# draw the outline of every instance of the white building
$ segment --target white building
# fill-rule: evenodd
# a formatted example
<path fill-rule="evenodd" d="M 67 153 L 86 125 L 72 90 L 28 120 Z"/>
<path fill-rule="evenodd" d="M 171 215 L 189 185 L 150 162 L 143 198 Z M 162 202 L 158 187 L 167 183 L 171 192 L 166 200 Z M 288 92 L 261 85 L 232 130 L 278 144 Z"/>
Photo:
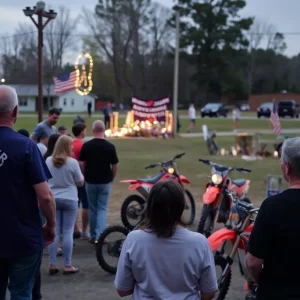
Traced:
<path fill-rule="evenodd" d="M 54 107 L 62 109 L 62 112 L 71 112 L 75 113 L 80 112 L 86 112 L 87 108 L 88 102 L 92 102 L 92 111 L 95 111 L 95 100 L 97 96 L 91 93 L 85 96 L 82 96 L 77 93 L 75 89 L 66 92 L 58 95 L 54 93 L 54 85 L 46 86 L 45 84 L 43 93 L 44 99 L 44 111 L 47 112 L 50 108 Z M 18 85 L 9 85 L 14 88 L 15 88 L 18 95 L 19 101 L 19 112 L 34 112 L 36 111 L 38 95 L 38 85 L 24 85 L 20 84 Z"/>

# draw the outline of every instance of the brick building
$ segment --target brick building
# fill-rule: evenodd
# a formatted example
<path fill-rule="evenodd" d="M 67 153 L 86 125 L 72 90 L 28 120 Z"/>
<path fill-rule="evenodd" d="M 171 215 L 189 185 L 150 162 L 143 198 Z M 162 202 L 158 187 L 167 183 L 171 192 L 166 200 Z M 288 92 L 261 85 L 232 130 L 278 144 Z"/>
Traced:
<path fill-rule="evenodd" d="M 271 102 L 274 100 L 277 102 L 281 100 L 295 100 L 297 104 L 299 104 L 300 106 L 300 94 L 290 93 L 275 93 L 273 94 L 264 94 L 250 95 L 249 98 L 249 102 L 250 110 L 252 111 L 256 111 L 257 109 L 262 103 L 267 102 Z"/>

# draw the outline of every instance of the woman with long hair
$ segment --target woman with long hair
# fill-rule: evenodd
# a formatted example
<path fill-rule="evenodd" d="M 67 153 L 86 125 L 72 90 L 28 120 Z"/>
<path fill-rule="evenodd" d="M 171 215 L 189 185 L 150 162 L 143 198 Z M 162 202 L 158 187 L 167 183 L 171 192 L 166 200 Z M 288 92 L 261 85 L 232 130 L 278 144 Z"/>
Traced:
<path fill-rule="evenodd" d="M 52 155 L 52 154 L 54 150 L 55 145 L 57 141 L 60 136 L 59 134 L 54 134 L 49 137 L 47 150 L 44 156 L 44 158 L 45 160 Z"/>
<path fill-rule="evenodd" d="M 59 271 L 56 265 L 56 257 L 60 235 L 61 231 L 63 236 L 64 269 L 64 275 L 77 273 L 79 269 L 72 266 L 73 236 L 73 231 L 77 215 L 78 207 L 78 199 L 77 186 L 80 187 L 84 185 L 84 178 L 80 169 L 78 161 L 72 158 L 72 140 L 68 135 L 63 135 L 58 138 L 52 155 L 46 159 L 46 163 L 53 177 L 53 178 L 49 180 L 49 185 L 54 195 L 56 202 L 56 237 L 54 243 L 48 247 L 50 260 L 49 271 L 50 275 L 56 275 Z"/>
<path fill-rule="evenodd" d="M 148 199 L 143 227 L 129 233 L 122 247 L 115 282 L 115 286 L 118 293 L 121 297 L 133 294 L 132 299 L 198 299 L 206 300 L 213 299 L 218 288 L 215 271 L 214 258 L 209 244 L 206 238 L 199 233 L 189 231 L 181 220 L 185 205 L 185 198 L 183 188 L 173 181 L 160 181 L 152 189 Z"/>

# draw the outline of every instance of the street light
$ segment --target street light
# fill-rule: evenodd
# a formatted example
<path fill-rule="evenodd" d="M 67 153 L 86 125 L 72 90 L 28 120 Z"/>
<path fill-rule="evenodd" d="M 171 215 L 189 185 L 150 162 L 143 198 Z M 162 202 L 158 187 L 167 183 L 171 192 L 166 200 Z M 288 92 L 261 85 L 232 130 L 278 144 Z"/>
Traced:
<path fill-rule="evenodd" d="M 57 14 L 54 10 L 45 11 L 46 5 L 44 1 L 38 1 L 36 5 L 32 8 L 27 6 L 24 10 L 23 8 L 24 15 L 30 18 L 38 29 L 38 100 L 37 104 L 38 112 L 38 121 L 41 122 L 43 118 L 43 31 L 44 29 L 50 21 L 56 18 Z M 33 17 L 33 15 L 37 15 L 38 20 L 36 21 Z M 43 22 L 43 18 L 46 18 L 46 23 Z"/>
<path fill-rule="evenodd" d="M 1 79 L 1 83 L 5 83 L 6 80 L 3 78 Z"/>

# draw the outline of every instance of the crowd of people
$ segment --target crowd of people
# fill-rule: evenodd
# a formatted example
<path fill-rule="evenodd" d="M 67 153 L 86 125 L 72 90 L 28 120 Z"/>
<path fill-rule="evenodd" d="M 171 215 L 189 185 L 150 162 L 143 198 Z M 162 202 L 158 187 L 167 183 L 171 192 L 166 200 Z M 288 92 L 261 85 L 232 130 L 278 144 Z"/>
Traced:
<path fill-rule="evenodd" d="M 101 120 L 93 122 L 93 139 L 85 143 L 86 127 L 84 122 L 76 121 L 72 129 L 73 137 L 69 136 L 65 127 L 59 133 L 54 126 L 60 118 L 60 111 L 56 109 L 50 110 L 48 118 L 37 125 L 31 135 L 25 130 L 14 131 L 13 128 L 18 116 L 18 99 L 15 90 L 6 86 L 0 86 L 0 226 L 3 230 L 0 251 L 0 300 L 5 300 L 7 287 L 11 293 L 11 300 L 34 300 L 41 299 L 41 274 L 40 269 L 43 251 L 47 246 L 49 254 L 49 273 L 52 277 L 60 271 L 56 259 L 61 237 L 64 260 L 63 275 L 77 274 L 80 270 L 72 264 L 73 237 L 77 233 L 93 245 L 106 226 L 106 212 L 111 190 L 111 185 L 116 175 L 119 163 L 115 147 L 104 138 L 105 126 Z M 150 192 L 144 220 L 140 228 L 129 233 L 122 247 L 115 283 L 118 294 L 122 297 L 132 295 L 132 299 L 195 299 L 209 300 L 214 298 L 218 289 L 213 254 L 206 238 L 199 233 L 189 231 L 181 219 L 185 206 L 185 195 L 181 187 L 172 181 L 157 182 Z M 299 274 L 300 262 L 290 253 L 298 253 L 300 246 L 296 241 L 300 228 L 298 213 L 300 182 L 300 138 L 290 138 L 285 141 L 282 148 L 280 165 L 285 179 L 289 184 L 289 189 L 264 201 L 261 207 L 250 238 L 246 262 L 253 279 L 258 285 L 257 295 L 247 299 L 276 300 L 300 299 Z M 82 231 L 76 223 L 79 203 L 82 203 Z"/>
<path fill-rule="evenodd" d="M 99 120 L 93 123 L 93 132 L 94 138 L 85 143 L 86 131 L 86 126 L 83 119 L 79 116 L 75 119 L 72 129 L 73 139 L 65 126 L 55 127 L 60 117 L 60 110 L 55 108 L 50 109 L 47 119 L 38 124 L 30 135 L 26 129 L 21 129 L 15 132 L 13 126 L 17 119 L 18 111 L 18 100 L 15 90 L 6 86 L 0 86 L 0 154 L 1 158 L 0 169 L 0 176 L 4 177 L 1 186 L 3 192 L 0 203 L 0 209 L 1 225 L 8 226 L 9 230 L 4 236 L 5 244 L 0 246 L 0 299 L 4 300 L 7 287 L 10 291 L 12 300 L 41 299 L 41 276 L 40 269 L 42 253 L 45 245 L 48 249 L 49 257 L 49 274 L 54 275 L 58 273 L 57 256 L 63 252 L 64 260 L 63 275 L 76 274 L 80 270 L 72 264 L 73 238 L 87 239 L 90 243 L 94 244 L 106 226 L 106 216 L 112 181 L 116 175 L 119 161 L 114 145 L 105 140 L 105 127 L 103 122 Z M 82 229 L 76 221 L 80 202 L 82 206 L 81 214 Z M 20 276 L 16 273 L 20 271 L 25 272 Z M 60 241 L 62 237 L 62 242 L 60 250 Z"/>

